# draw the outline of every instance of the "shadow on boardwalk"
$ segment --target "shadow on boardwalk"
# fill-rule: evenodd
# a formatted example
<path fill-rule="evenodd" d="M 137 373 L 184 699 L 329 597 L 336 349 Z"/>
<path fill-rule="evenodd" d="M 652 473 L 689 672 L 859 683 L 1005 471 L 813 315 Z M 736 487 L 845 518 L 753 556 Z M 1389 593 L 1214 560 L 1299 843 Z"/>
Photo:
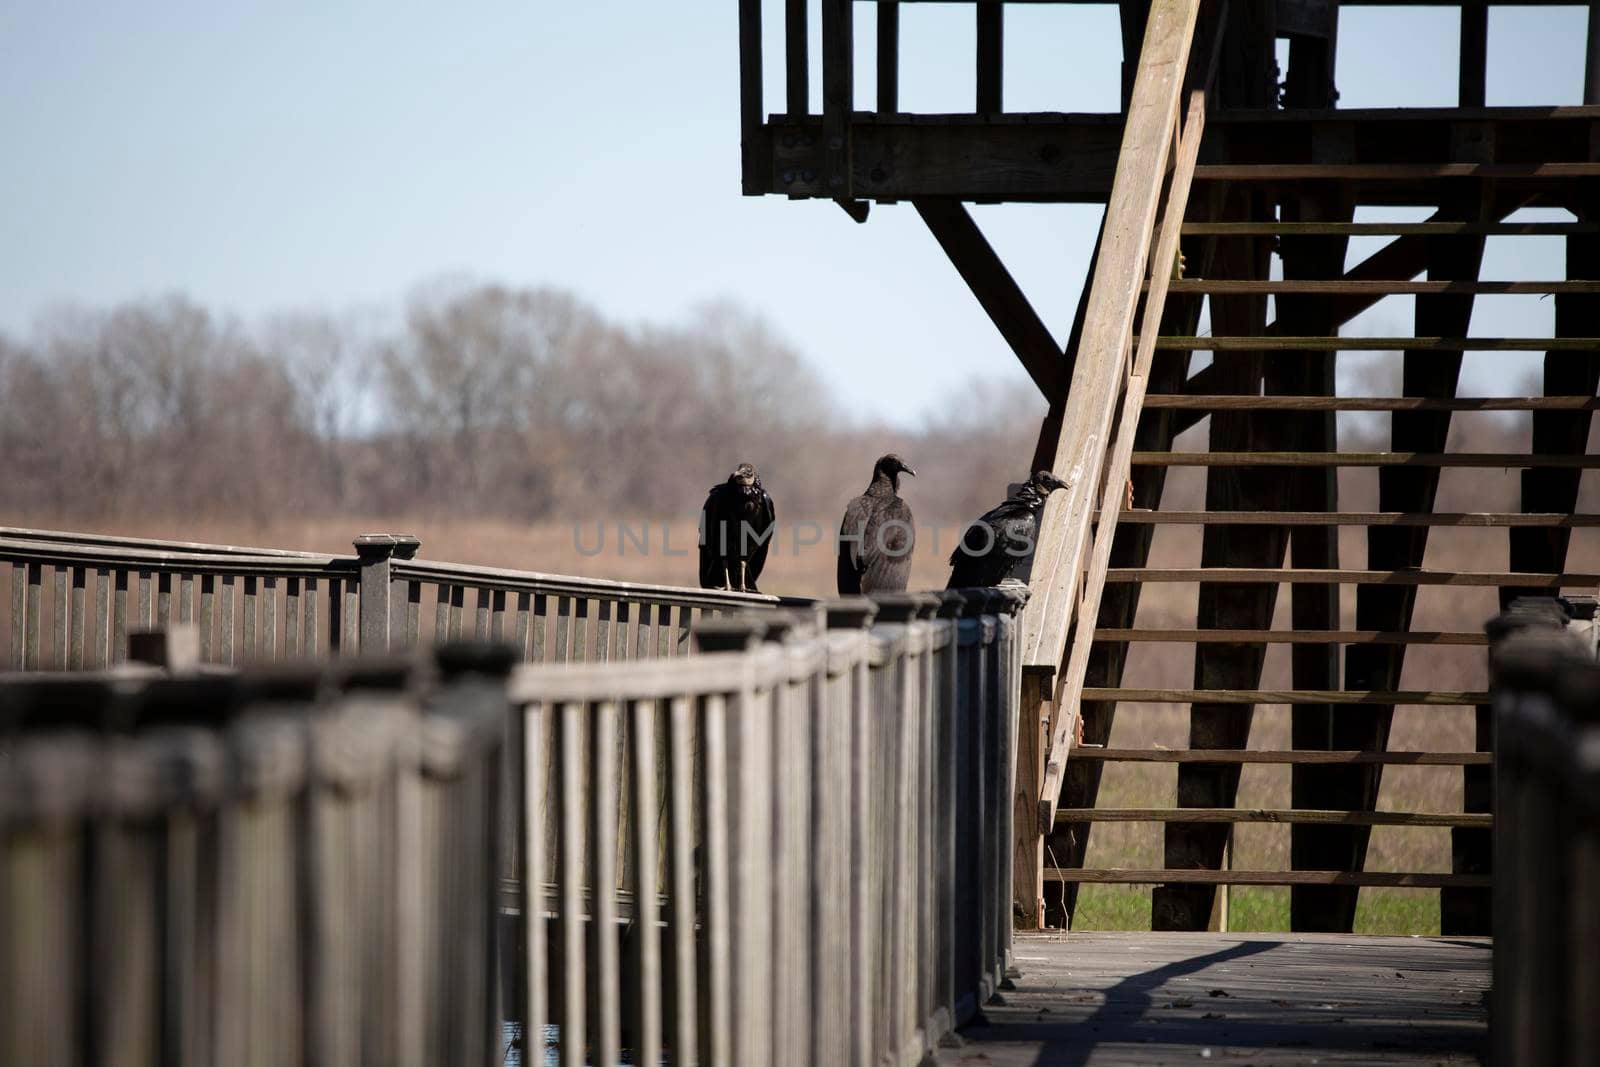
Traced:
<path fill-rule="evenodd" d="M 1138 933 L 1019 936 L 1015 950 L 1022 979 L 985 1008 L 985 1022 L 963 1030 L 964 1046 L 944 1052 L 940 1064 L 1055 1067 L 1182 1062 L 1301 1063 L 1473 1063 L 1482 1052 L 1486 1035 L 1484 995 L 1489 983 L 1489 940 L 1349 936 Z"/>

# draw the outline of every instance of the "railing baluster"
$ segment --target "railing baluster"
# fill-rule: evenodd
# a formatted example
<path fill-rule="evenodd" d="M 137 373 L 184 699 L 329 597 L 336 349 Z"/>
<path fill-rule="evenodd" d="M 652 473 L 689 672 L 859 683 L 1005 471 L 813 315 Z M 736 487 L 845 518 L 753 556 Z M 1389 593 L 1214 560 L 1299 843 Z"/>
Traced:
<path fill-rule="evenodd" d="M 9 577 L 11 593 L 10 637 L 11 641 L 10 668 L 15 671 L 23 670 L 26 665 L 24 649 L 25 621 L 27 602 L 26 564 L 11 562 L 9 566 Z"/>
<path fill-rule="evenodd" d="M 140 571 L 138 579 L 135 606 L 135 621 L 138 628 L 145 629 L 151 625 L 152 617 L 152 574 L 147 571 Z"/>
<path fill-rule="evenodd" d="M 506 590 L 496 588 L 491 593 L 491 601 L 490 605 L 491 617 L 489 635 L 489 639 L 497 643 L 505 642 L 506 638 L 505 630 L 506 614 Z M 519 645 L 519 659 L 521 649 Z"/>
<path fill-rule="evenodd" d="M 194 622 L 194 596 L 195 590 L 194 575 L 187 573 L 180 575 L 178 607 L 178 621 L 185 624 Z"/>
<path fill-rule="evenodd" d="M 571 658 L 569 651 L 570 623 L 573 602 L 570 596 L 557 596 L 556 602 L 555 641 L 549 661 L 560 663 L 568 662 Z"/>
<path fill-rule="evenodd" d="M 600 598 L 595 601 L 596 618 L 594 628 L 594 661 L 599 662 L 607 662 L 610 658 L 610 650 L 612 601 L 608 598 Z"/>
<path fill-rule="evenodd" d="M 562 973 L 561 1062 L 582 1063 L 586 1050 L 584 880 L 584 850 L 583 831 L 584 797 L 583 732 L 586 704 L 571 701 L 560 704 L 558 737 L 560 766 L 559 824 L 560 828 L 560 940 L 559 945 Z"/>
<path fill-rule="evenodd" d="M 616 852 L 618 823 L 616 750 L 618 735 L 618 706 L 610 701 L 600 701 L 591 706 L 591 766 L 588 810 L 591 817 L 590 838 L 590 893 L 594 954 L 594 1062 L 600 1067 L 612 1067 L 620 1063 L 620 967 L 618 936 Z"/>
<path fill-rule="evenodd" d="M 269 661 L 277 658 L 277 618 L 278 590 L 276 577 L 268 576 L 263 579 L 261 598 L 262 617 L 260 639 L 260 658 Z"/>
<path fill-rule="evenodd" d="M 257 579 L 253 576 L 245 576 L 243 583 L 242 656 L 247 661 L 256 659 L 257 633 Z"/>
<path fill-rule="evenodd" d="M 170 628 L 172 621 L 172 573 L 167 571 L 161 571 L 156 578 L 155 625 L 160 629 L 165 630 Z"/>
<path fill-rule="evenodd" d="M 37 669 L 41 666 L 39 648 L 42 607 L 43 575 L 42 564 L 28 563 L 26 574 L 27 594 L 25 599 L 24 646 L 22 669 Z"/>
<path fill-rule="evenodd" d="M 551 715 L 549 704 L 533 703 L 515 713 L 514 739 L 518 743 L 513 755 L 520 767 L 520 798 L 513 818 L 520 832 L 519 899 L 524 966 L 523 999 L 521 1006 L 521 1062 L 532 1064 L 545 1062 L 545 1022 L 548 1017 L 548 991 L 546 896 L 546 784 L 543 739 L 547 734 L 545 724 Z"/>
<path fill-rule="evenodd" d="M 285 658 L 298 658 L 301 653 L 301 646 L 299 629 L 300 621 L 300 578 L 289 576 L 285 581 L 284 648 Z"/>
<path fill-rule="evenodd" d="M 96 576 L 94 629 L 90 640 L 88 665 L 91 669 L 108 667 L 111 662 L 110 635 L 110 624 L 112 585 L 112 574 L 108 568 L 98 568 Z"/>
<path fill-rule="evenodd" d="M 57 670 L 65 670 L 68 666 L 67 654 L 68 650 L 68 612 L 67 571 L 63 566 L 58 565 L 53 567 L 52 626 L 52 661 L 50 665 Z"/>
<path fill-rule="evenodd" d="M 701 736 L 703 748 L 702 807 L 704 841 L 705 910 L 703 916 L 706 965 L 698 987 L 705 1009 L 704 1062 L 717 1067 L 727 1067 L 737 1062 L 733 1010 L 733 928 L 731 872 L 731 838 L 728 814 L 732 771 L 728 751 L 729 704 L 721 693 L 705 697 L 701 720 Z"/>
<path fill-rule="evenodd" d="M 570 659 L 574 662 L 585 662 L 590 658 L 588 641 L 587 622 L 590 609 L 590 600 L 585 597 L 579 597 L 574 602 L 573 611 Z"/>
<path fill-rule="evenodd" d="M 353 578 L 343 582 L 343 605 L 342 616 L 343 638 L 340 646 L 349 653 L 354 653 L 359 650 L 360 635 L 359 598 L 360 594 L 358 580 Z"/>
<path fill-rule="evenodd" d="M 304 581 L 304 602 L 301 640 L 304 653 L 309 657 L 319 657 L 322 652 L 320 645 L 319 620 L 320 601 L 319 596 L 319 580 L 314 577 L 307 577 Z"/>
<path fill-rule="evenodd" d="M 87 573 L 84 567 L 76 566 L 71 569 L 70 642 L 69 657 L 66 665 L 75 670 L 83 670 L 85 663 L 86 616 L 87 608 Z"/>
<path fill-rule="evenodd" d="M 533 613 L 530 619 L 531 631 L 531 644 L 529 652 L 529 662 L 537 664 L 547 662 L 548 658 L 547 647 L 547 627 L 549 620 L 549 606 L 552 599 L 544 594 L 534 594 L 533 599 Z"/>
<path fill-rule="evenodd" d="M 449 586 L 441 583 L 435 586 L 434 640 L 435 644 L 441 644 L 449 640 L 450 612 L 451 591 Z"/>
<path fill-rule="evenodd" d="M 662 995 L 662 971 L 660 957 L 660 939 L 657 932 L 658 898 L 657 874 L 659 832 L 656 817 L 658 792 L 656 778 L 657 749 L 655 731 L 657 704 L 652 700 L 637 700 L 630 704 L 632 727 L 629 766 L 633 817 L 630 823 L 633 862 L 635 949 L 629 973 L 630 1001 L 636 1005 L 635 1018 L 631 1020 L 633 1061 L 638 1064 L 658 1065 L 661 1061 Z"/>
<path fill-rule="evenodd" d="M 668 921 L 671 937 L 675 996 L 669 1037 L 675 1063 L 698 1063 L 697 995 L 700 985 L 696 961 L 695 900 L 695 871 L 692 858 L 696 845 L 693 788 L 694 747 L 694 701 L 690 696 L 675 695 L 669 701 L 668 746 L 669 829 L 667 846 L 670 886 Z M 706 844 L 708 863 L 712 857 L 709 835 Z"/>
<path fill-rule="evenodd" d="M 516 595 L 516 606 L 514 615 L 513 634 L 512 640 L 517 650 L 517 661 L 522 662 L 530 659 L 529 643 L 530 625 L 530 610 L 532 595 L 526 591 L 518 591 Z"/>
<path fill-rule="evenodd" d="M 422 591 L 422 581 L 414 579 L 404 580 L 404 597 L 405 611 L 403 632 L 404 648 L 415 649 L 419 645 Z"/>
<path fill-rule="evenodd" d="M 490 626 L 490 590 L 486 587 L 479 586 L 475 590 L 474 638 L 479 641 L 488 641 Z"/>
<path fill-rule="evenodd" d="M 235 577 L 231 575 L 223 575 L 220 599 L 219 639 L 220 645 L 220 662 L 226 665 L 233 665 L 236 661 L 236 652 L 235 637 L 237 621 L 235 607 Z"/>

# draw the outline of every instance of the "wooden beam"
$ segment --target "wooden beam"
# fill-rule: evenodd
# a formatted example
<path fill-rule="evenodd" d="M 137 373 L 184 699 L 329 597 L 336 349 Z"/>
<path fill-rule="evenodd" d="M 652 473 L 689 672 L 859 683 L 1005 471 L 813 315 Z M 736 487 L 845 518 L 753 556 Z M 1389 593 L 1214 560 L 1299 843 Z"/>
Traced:
<path fill-rule="evenodd" d="M 1231 409 L 1362 411 L 1592 411 L 1600 407 L 1600 399 L 1592 397 L 1465 397 L 1443 398 L 1292 396 L 1274 395 L 1248 396 L 1232 395 L 1146 394 L 1146 409 L 1179 409 L 1208 413 L 1212 410 Z"/>
<path fill-rule="evenodd" d="M 1389 351 L 1414 352 L 1540 351 L 1590 353 L 1600 347 L 1600 337 L 1510 338 L 1427 336 L 1405 337 L 1247 335 L 1243 336 L 1170 337 L 1157 338 L 1157 349 L 1227 351 L 1269 351 L 1298 349 L 1308 351 Z"/>
<path fill-rule="evenodd" d="M 1299 630 L 1260 630 L 1096 628 L 1095 641 L 1178 643 L 1361 644 L 1409 644 L 1443 646 L 1488 646 L 1487 635 L 1481 632 L 1415 631 Z"/>
<path fill-rule="evenodd" d="M 1491 883 L 1488 876 L 1457 875 L 1444 873 L 1412 873 L 1365 871 L 1260 871 L 1181 869 L 1149 870 L 1121 869 L 1075 869 L 1045 868 L 1045 881 L 1111 884 L 1197 885 L 1302 886 L 1332 886 L 1435 889 L 1450 886 L 1486 887 Z"/>
<path fill-rule="evenodd" d="M 1098 690 L 1084 689 L 1085 699 L 1115 700 L 1120 702 L 1231 705 L 1250 706 L 1260 704 L 1319 704 L 1361 706 L 1474 706 L 1489 698 L 1485 691 L 1450 692 L 1410 690 L 1361 691 L 1357 690 L 1240 690 L 1197 688 L 1131 688 L 1123 687 Z"/>
<path fill-rule="evenodd" d="M 1246 823 L 1424 827 L 1490 827 L 1493 817 L 1486 813 L 1420 813 L 1416 812 L 1308 809 L 1214 808 L 1093 808 L 1089 809 L 1063 809 L 1057 812 L 1058 823 L 1109 822 L 1147 822 Z"/>
<path fill-rule="evenodd" d="M 1506 194 L 1564 189 L 1566 177 L 1600 174 L 1590 149 L 1591 112 L 1582 108 L 1496 109 L 1469 111 L 1449 109 L 1320 110 L 1244 110 L 1219 113 L 1210 128 L 1197 181 L 1228 179 L 1275 182 L 1311 177 L 1360 180 L 1372 194 L 1398 204 L 1438 205 L 1440 179 L 1504 177 Z M 878 114 L 841 119 L 851 143 L 852 185 L 856 196 L 899 201 L 924 196 L 1051 202 L 1107 202 L 1126 128 L 1118 113 L 1030 113 L 923 115 Z M 765 191 L 800 197 L 832 197 L 826 179 L 825 144 L 815 117 L 792 119 L 771 117 Z M 1322 147 L 1330 142 L 1349 147 L 1344 162 L 1328 162 Z M 1492 163 L 1473 156 L 1487 144 L 1495 146 Z"/>
<path fill-rule="evenodd" d="M 1252 750 L 1146 749 L 1100 748 L 1084 746 L 1076 751 L 1074 759 L 1085 761 L 1155 763 L 1200 763 L 1231 762 L 1255 764 L 1375 764 L 1419 766 L 1437 766 L 1492 765 L 1493 755 L 1487 752 L 1451 752 L 1332 750 Z"/>
<path fill-rule="evenodd" d="M 1037 386 L 1047 398 L 1058 395 L 1061 390 L 1063 353 L 963 205 L 956 200 L 920 199 L 914 202 L 917 211 Z"/>
<path fill-rule="evenodd" d="M 1173 130 L 1178 123 L 1180 93 L 1200 0 L 1158 0 L 1153 4 L 1107 213 L 1105 236 L 1092 272 L 1083 339 L 1066 401 L 1054 468 L 1073 483 L 1069 490 L 1050 495 L 1040 526 L 1042 532 L 1035 556 L 1024 660 L 1029 665 L 1055 668 L 1064 652 L 1089 535 L 1089 518 L 1099 485 L 1117 401 L 1123 390 L 1139 287 L 1145 275 Z"/>
<path fill-rule="evenodd" d="M 808 78 L 809 68 L 807 12 L 807 0 L 786 0 L 785 23 L 786 98 L 787 113 L 792 119 L 809 115 L 809 89 Z"/>
<path fill-rule="evenodd" d="M 739 0 L 741 156 L 742 166 L 742 190 L 745 195 L 757 195 L 767 191 L 767 160 L 770 150 L 763 125 L 762 86 L 762 37 L 760 0 Z"/>
<path fill-rule="evenodd" d="M 1358 280 L 1346 278 L 1322 279 L 1278 279 L 1256 280 L 1188 278 L 1173 282 L 1170 291 L 1228 295 L 1267 294 L 1307 295 L 1312 294 L 1356 294 L 1377 296 L 1439 294 L 1496 295 L 1523 294 L 1543 295 L 1600 293 L 1600 281 L 1538 281 Z"/>
<path fill-rule="evenodd" d="M 1463 5 L 1460 12 L 1458 105 L 1464 108 L 1485 106 L 1485 97 L 1488 32 L 1488 10 L 1486 6 Z"/>
<path fill-rule="evenodd" d="M 1531 526 L 1600 527 L 1600 514 L 1568 513 L 1498 513 L 1245 511 L 1229 512 L 1192 511 L 1122 511 L 1116 518 L 1120 524 L 1259 525 L 1335 525 L 1369 527 L 1388 525 L 1407 526 L 1504 527 Z"/>
<path fill-rule="evenodd" d="M 1061 713 L 1053 723 L 1041 794 L 1042 811 L 1048 815 L 1057 807 L 1093 642 L 1093 621 L 1097 621 L 1116 530 L 1108 523 L 1095 530 L 1081 586 L 1080 600 L 1073 610 L 1074 628 L 1064 670 L 1058 679 L 1053 704 Z M 1203 89 L 1191 92 L 1160 230 L 1153 255 L 1143 315 L 1156 320 L 1162 313 L 1171 272 L 1162 265 L 1175 260 L 1179 246 L 1179 233 L 1189 197 L 1189 178 L 1196 163 L 1204 127 L 1206 99 Z M 1098 513 L 1114 507 L 1127 483 L 1146 382 L 1150 376 L 1155 350 L 1152 338 L 1148 337 L 1136 350 L 1103 477 L 1099 475 Z M 1057 658 L 1061 652 L 1050 646 Z M 1054 825 L 1047 816 L 1045 825 Z"/>
<path fill-rule="evenodd" d="M 1002 4 L 993 3 L 985 4 L 975 4 L 976 30 L 976 94 L 975 111 L 980 114 L 999 114 L 1002 110 L 1003 60 L 1003 30 L 1004 8 Z"/>
<path fill-rule="evenodd" d="M 1125 568 L 1108 570 L 1106 580 L 1110 582 L 1238 584 L 1251 583 L 1290 584 L 1300 582 L 1333 583 L 1410 588 L 1427 586 L 1478 587 L 1520 586 L 1526 589 L 1544 591 L 1568 587 L 1600 585 L 1600 573 L 1575 572 L 1571 573 L 1430 571 L 1412 567 L 1397 569 L 1292 569 L 1203 566 L 1199 568 Z M 1400 627 L 1359 627 L 1363 629 L 1404 629 Z"/>
<path fill-rule="evenodd" d="M 899 6 L 898 2 L 879 3 L 877 10 L 876 71 L 877 96 L 876 109 L 881 114 L 893 114 L 898 112 Z"/>
<path fill-rule="evenodd" d="M 1337 467 L 1470 468 L 1526 469 L 1535 468 L 1576 470 L 1600 468 L 1600 455 L 1537 453 L 1427 453 L 1405 452 L 1364 453 L 1348 452 L 1261 452 L 1136 452 L 1131 459 L 1135 465 L 1182 467 Z"/>
<path fill-rule="evenodd" d="M 1044 924 L 1043 871 L 1045 826 L 1039 822 L 1039 806 L 1032 801 L 1039 793 L 1044 757 L 1044 732 L 1049 713 L 1049 675 L 1039 671 L 1026 671 L 1022 676 L 1017 741 L 1017 774 L 1014 792 L 1013 887 L 1016 928 L 1031 930 L 1042 929 Z"/>
<path fill-rule="evenodd" d="M 853 186 L 851 119 L 854 107 L 853 84 L 854 49 L 853 40 L 853 3 L 849 0 L 822 0 L 823 60 L 823 124 L 821 181 L 825 195 L 836 200 L 854 199 Z"/>

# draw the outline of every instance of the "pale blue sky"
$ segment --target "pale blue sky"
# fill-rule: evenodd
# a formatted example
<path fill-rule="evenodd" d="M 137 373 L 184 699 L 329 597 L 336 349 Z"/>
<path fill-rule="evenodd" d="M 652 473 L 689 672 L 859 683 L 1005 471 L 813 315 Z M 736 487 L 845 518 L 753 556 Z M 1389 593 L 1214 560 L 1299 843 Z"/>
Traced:
<path fill-rule="evenodd" d="M 696 301 L 731 296 L 768 316 L 858 414 L 905 422 L 976 374 L 1021 379 L 1017 365 L 908 205 L 878 210 L 860 227 L 832 205 L 739 196 L 736 7 L 732 0 L 667 3 L 267 3 L 0 1 L 0 332 L 26 337 L 37 314 L 59 301 L 98 305 L 178 290 L 249 322 L 273 311 L 360 306 L 394 311 L 412 285 L 443 273 L 570 288 L 621 321 L 679 319 Z M 1114 8 L 1020 6 L 1008 11 L 1006 106 L 1019 110 L 1114 110 L 1120 52 Z M 1346 9 L 1338 70 L 1343 106 L 1451 104 L 1455 94 L 1456 14 L 1438 9 Z M 974 211 L 1057 336 L 1064 338 L 1086 267 L 1098 209 L 1009 205 Z M 1582 10 L 1521 8 L 1492 11 L 1489 103 L 1577 103 L 1581 94 Z M 972 96 L 972 10 L 964 5 L 907 5 L 902 16 L 902 106 L 911 110 L 965 110 Z M 1559 245 L 1494 246 L 1485 277 L 1560 276 Z M 1548 305 L 1506 303 L 1492 323 L 1515 335 L 1548 328 Z M 861 106 L 871 106 L 871 5 L 858 5 Z M 781 108 L 780 33 L 769 35 L 768 110 Z M 1381 309 L 1366 332 L 1403 331 L 1408 308 Z M 781 27 L 781 2 L 767 0 L 768 27 Z"/>

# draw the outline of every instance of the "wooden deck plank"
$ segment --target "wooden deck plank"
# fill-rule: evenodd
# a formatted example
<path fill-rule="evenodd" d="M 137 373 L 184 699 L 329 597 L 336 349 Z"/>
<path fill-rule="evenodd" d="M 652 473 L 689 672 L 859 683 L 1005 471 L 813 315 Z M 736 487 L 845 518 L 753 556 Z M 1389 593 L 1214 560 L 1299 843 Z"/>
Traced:
<path fill-rule="evenodd" d="M 1023 976 L 1002 997 L 984 1006 L 984 1023 L 963 1030 L 964 1046 L 939 1052 L 939 1064 L 999 1067 L 1074 1067 L 1162 1063 L 1473 1063 L 1485 1043 L 1490 951 L 1487 939 L 1418 939 L 1339 935 L 1053 932 L 1017 937 L 1014 956 Z"/>

